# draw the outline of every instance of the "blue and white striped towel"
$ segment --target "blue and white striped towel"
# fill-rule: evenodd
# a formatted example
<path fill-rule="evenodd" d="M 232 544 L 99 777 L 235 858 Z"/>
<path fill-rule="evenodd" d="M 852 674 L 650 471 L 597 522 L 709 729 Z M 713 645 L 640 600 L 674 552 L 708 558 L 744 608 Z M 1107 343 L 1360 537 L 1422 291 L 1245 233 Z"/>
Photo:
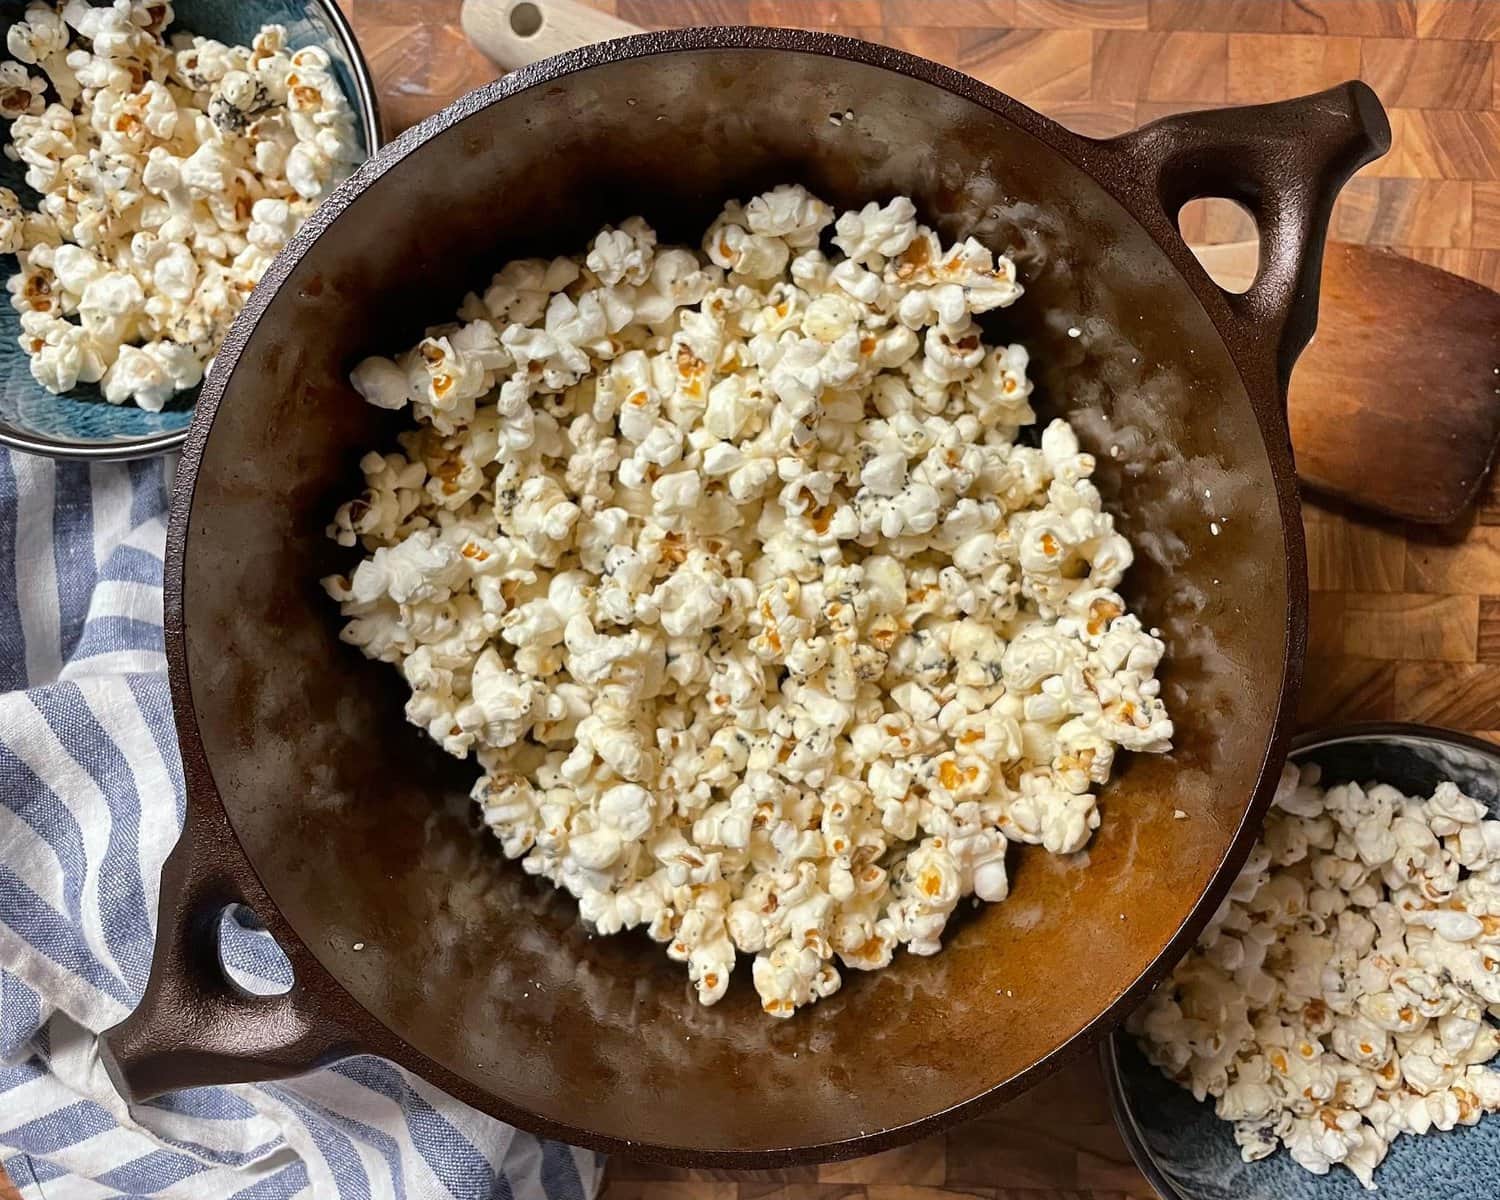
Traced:
<path fill-rule="evenodd" d="M 64 465 L 0 449 L 0 1163 L 28 1200 L 151 1196 L 185 1200 L 327 1198 L 583 1200 L 597 1192 L 603 1162 L 593 1154 L 532 1137 L 477 1113 L 382 1059 L 357 1057 L 285 1084 L 197 1089 L 129 1108 L 113 1090 L 100 1063 L 95 1035 L 125 1017 L 140 996 L 148 975 L 161 864 L 180 832 L 185 789 L 171 721 L 162 636 L 162 568 L 169 468 L 161 461 L 125 465 Z M 273 981 L 285 959 L 252 927 L 233 938 L 241 969 Z"/>

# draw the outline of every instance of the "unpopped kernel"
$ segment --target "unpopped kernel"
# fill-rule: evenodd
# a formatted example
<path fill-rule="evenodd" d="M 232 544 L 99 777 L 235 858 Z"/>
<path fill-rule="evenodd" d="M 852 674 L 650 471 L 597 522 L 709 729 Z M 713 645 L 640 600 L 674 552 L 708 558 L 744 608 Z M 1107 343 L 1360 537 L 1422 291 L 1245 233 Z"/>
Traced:
<path fill-rule="evenodd" d="M 904 197 L 839 216 L 801 187 L 785 186 L 724 209 L 695 250 L 663 247 L 639 217 L 602 231 L 580 256 L 513 262 L 407 354 L 359 363 L 352 384 L 373 405 L 412 409 L 419 423 L 395 451 L 364 457 L 365 493 L 337 510 L 329 535 L 367 553 L 352 574 L 324 581 L 348 619 L 343 639 L 400 669 L 411 692 L 406 715 L 454 755 L 475 754 L 484 772 L 472 793 L 508 855 L 578 897 L 582 917 L 602 934 L 642 926 L 687 968 L 703 1004 L 723 996 L 738 954 L 753 955 L 752 978 L 766 1012 L 782 1017 L 840 987 L 839 966 L 880 969 L 900 946 L 931 955 L 960 899 L 1004 900 L 1011 841 L 1077 852 L 1100 822 L 1092 790 L 1108 778 L 1117 748 L 1164 752 L 1173 733 L 1154 674 L 1164 650 L 1114 591 L 1133 556 L 1089 479 L 1095 463 L 1063 420 L 1027 445 L 1016 436 L 1035 421 L 1023 347 L 987 344 L 974 317 L 1020 298 L 1014 265 L 971 239 L 945 248 Z"/>
<path fill-rule="evenodd" d="M 21 270 L 7 283 L 34 378 L 53 394 L 97 382 L 106 400 L 158 411 L 174 394 L 197 385 L 242 304 L 284 242 L 357 158 L 353 115 L 319 47 L 289 51 L 282 26 L 266 26 L 247 48 L 181 33 L 163 38 L 175 15 L 168 0 L 118 0 L 103 6 L 68 0 L 59 6 L 34 2 L 7 31 L 7 48 L 16 61 L 0 64 L 0 114 L 13 122 L 5 154 L 26 166 L 26 184 L 42 196 L 35 212 L 26 212 L 14 192 L 0 187 L 0 253 L 17 255 Z"/>
<path fill-rule="evenodd" d="M 1287 767 L 1259 844 L 1194 950 L 1129 1023 L 1151 1061 L 1201 1100 L 1212 1096 L 1218 1117 L 1231 1122 L 1245 1162 L 1259 1160 L 1284 1145 L 1296 1162 L 1317 1175 L 1342 1162 L 1367 1189 L 1395 1137 L 1472 1124 L 1500 1107 L 1500 1074 L 1484 1066 L 1500 1052 L 1500 1032 L 1485 1017 L 1500 1014 L 1500 821 L 1487 819 L 1487 809 L 1445 781 L 1424 801 L 1382 784 L 1321 787 L 1318 767 Z"/>

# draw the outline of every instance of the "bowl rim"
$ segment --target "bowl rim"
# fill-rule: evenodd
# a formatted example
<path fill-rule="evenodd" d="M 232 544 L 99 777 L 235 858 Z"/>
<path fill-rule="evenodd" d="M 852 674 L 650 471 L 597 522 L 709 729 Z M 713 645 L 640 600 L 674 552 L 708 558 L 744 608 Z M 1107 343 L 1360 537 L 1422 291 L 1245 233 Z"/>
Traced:
<path fill-rule="evenodd" d="M 106 442 L 95 442 L 48 437 L 8 428 L 0 421 L 0 447 L 59 460 L 94 462 L 124 462 L 146 459 L 175 452 L 186 442 L 192 427 L 192 420 L 178 430 Z M 317 9 L 327 21 L 346 55 L 356 95 L 350 98 L 366 137 L 371 158 L 384 146 L 378 94 L 370 68 L 350 22 L 334 0 L 302 0 L 307 7 Z M 195 413 L 197 401 L 189 412 Z"/>
<path fill-rule="evenodd" d="M 270 902 L 259 914 L 292 958 L 308 995 L 355 1018 L 350 1031 L 364 1050 L 393 1059 L 467 1104 L 531 1132 L 590 1148 L 665 1163 L 749 1169 L 842 1160 L 893 1148 L 954 1125 L 1027 1090 L 1097 1044 L 1171 967 L 1213 913 L 1253 845 L 1289 746 L 1305 656 L 1307 602 L 1305 536 L 1273 346 L 1244 333 L 1226 299 L 1175 231 L 1175 226 L 1142 186 L 1138 168 L 1105 139 L 1086 138 L 968 74 L 902 50 L 832 33 L 757 26 L 709 26 L 652 31 L 594 44 L 532 63 L 479 87 L 397 136 L 339 185 L 289 241 L 235 320 L 197 405 L 175 481 L 165 563 L 165 639 L 177 726 L 191 805 L 211 805 L 223 815 L 236 843 L 231 847 Z M 188 535 L 197 476 L 220 404 L 260 318 L 321 234 L 376 181 L 420 147 L 498 102 L 581 71 L 664 54 L 766 50 L 848 60 L 918 81 L 968 101 L 1017 127 L 1097 183 L 1151 239 L 1202 307 L 1239 378 L 1261 432 L 1282 539 L 1286 610 L 1282 659 L 1266 667 L 1275 680 L 1275 704 L 1256 779 L 1206 887 L 1159 950 L 1101 1011 L 1031 1065 L 992 1087 L 904 1124 L 827 1141 L 750 1149 L 696 1147 L 635 1141 L 590 1129 L 583 1117 L 548 1119 L 487 1090 L 406 1042 L 344 988 L 313 947 L 292 929 L 248 858 L 215 785 L 198 727 L 188 668 L 184 601 Z"/>
<path fill-rule="evenodd" d="M 1120 1060 L 1120 1047 L 1128 1036 L 1122 1020 L 1099 1045 L 1098 1059 L 1105 1081 L 1111 1116 L 1134 1164 L 1163 1200 L 1196 1200 L 1179 1189 L 1166 1174 L 1150 1150 L 1124 1082 L 1124 1073 Z M 1382 721 L 1363 721 L 1305 731 L 1294 738 L 1286 761 L 1295 762 L 1302 755 L 1341 744 L 1403 738 L 1428 741 L 1457 747 L 1488 757 L 1500 771 L 1500 745 L 1461 731 L 1418 722 Z"/>

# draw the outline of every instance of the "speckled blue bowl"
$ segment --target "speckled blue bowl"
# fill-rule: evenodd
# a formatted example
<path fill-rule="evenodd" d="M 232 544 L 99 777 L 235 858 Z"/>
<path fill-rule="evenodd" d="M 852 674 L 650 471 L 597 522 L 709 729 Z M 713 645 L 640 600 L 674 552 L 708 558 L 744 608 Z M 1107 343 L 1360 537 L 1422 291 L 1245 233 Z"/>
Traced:
<path fill-rule="evenodd" d="M 1337 1166 L 1326 1176 L 1313 1176 L 1295 1163 L 1284 1149 L 1256 1163 L 1243 1163 L 1228 1124 L 1215 1118 L 1211 1102 L 1200 1103 L 1148 1063 L 1131 1036 L 1120 1029 L 1101 1048 L 1116 1120 L 1137 1164 L 1165 1200 L 1356 1200 L 1369 1195 L 1348 1170 Z M 1444 778 L 1456 782 L 1465 793 L 1500 812 L 1500 747 L 1459 734 L 1420 725 L 1370 724 L 1299 737 L 1290 756 L 1293 762 L 1320 764 L 1325 783 L 1378 780 L 1410 794 L 1428 794 Z M 1477 1125 L 1421 1137 L 1399 1137 L 1375 1175 L 1378 1193 L 1392 1200 L 1493 1200 L 1500 1195 L 1500 1115 L 1490 1114 Z"/>
<path fill-rule="evenodd" d="M 132 405 L 115 406 L 105 401 L 96 385 L 82 385 L 60 396 L 50 394 L 32 378 L 27 357 L 19 345 L 19 316 L 0 293 L 0 444 L 53 457 L 91 459 L 130 459 L 147 457 L 177 449 L 186 437 L 198 391 L 181 394 L 160 413 L 148 413 Z M 355 112 L 362 157 L 372 155 L 380 143 L 380 127 L 372 77 L 348 24 L 332 2 L 321 0 L 174 0 L 176 20 L 171 30 L 183 30 L 231 43 L 247 45 L 265 24 L 284 24 L 291 47 L 321 46 L 329 53 L 338 79 Z M 17 192 L 25 206 L 34 209 L 38 196 L 24 184 L 23 166 L 0 156 L 0 184 Z M 0 15 L 6 28 L 23 14 L 28 0 L 0 0 Z M 0 280 L 14 274 L 19 267 L 13 256 L 0 256 Z M 0 137 L 8 137 L 8 126 L 0 121 Z"/>

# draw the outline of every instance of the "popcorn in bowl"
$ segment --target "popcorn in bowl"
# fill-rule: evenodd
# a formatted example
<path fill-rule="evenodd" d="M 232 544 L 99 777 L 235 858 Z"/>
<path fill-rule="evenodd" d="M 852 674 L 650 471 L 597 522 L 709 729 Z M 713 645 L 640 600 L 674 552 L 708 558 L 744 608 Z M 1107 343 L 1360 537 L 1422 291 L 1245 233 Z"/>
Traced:
<path fill-rule="evenodd" d="M 7 283 L 34 378 L 53 394 L 96 382 L 106 400 L 158 412 L 175 394 L 197 386 L 235 315 L 281 246 L 358 157 L 352 111 L 321 48 L 287 49 L 283 27 L 267 25 L 247 48 L 181 33 L 164 35 L 175 14 L 167 0 L 117 0 L 104 7 L 68 0 L 59 6 L 36 2 L 7 30 L 7 48 L 16 61 L 0 64 L 0 113 L 12 122 L 5 154 L 26 167 L 26 184 L 40 196 L 33 211 L 11 190 L 0 187 L 0 253 L 15 254 L 20 269 Z"/>
<path fill-rule="evenodd" d="M 1487 1019 L 1500 1009 L 1500 822 L 1450 782 L 1439 783 L 1430 797 L 1408 796 L 1387 784 L 1321 786 L 1320 768 L 1287 766 L 1261 838 L 1226 900 L 1187 957 L 1127 1024 L 1149 1060 L 1200 1100 L 1212 1096 L 1217 1117 L 1232 1123 L 1241 1158 L 1252 1163 L 1285 1148 L 1298 1165 L 1320 1176 L 1341 1163 L 1369 1190 L 1394 1139 L 1471 1125 L 1500 1108 L 1500 1074 L 1487 1066 L 1500 1052 L 1500 1031 Z"/>
<path fill-rule="evenodd" d="M 347 619 L 343 639 L 398 668 L 411 692 L 406 715 L 453 755 L 475 755 L 483 772 L 472 793 L 508 856 L 577 897 L 582 917 L 602 935 L 644 926 L 687 971 L 703 1004 L 720 1000 L 743 953 L 765 1012 L 783 1018 L 841 986 L 840 968 L 881 969 L 899 948 L 931 955 L 961 900 L 1004 901 L 1011 841 L 1066 855 L 1082 848 L 1100 822 L 1093 789 L 1108 779 L 1117 749 L 1165 752 L 1173 732 L 1154 675 L 1165 648 L 1115 592 L 1133 557 L 1089 478 L 1095 463 L 1061 419 L 1027 445 L 1018 435 L 1034 423 L 1024 347 L 987 344 L 974 317 L 1020 298 L 1013 264 L 972 240 L 945 248 L 904 196 L 839 216 L 801 186 L 784 186 L 724 209 L 695 250 L 663 246 L 639 217 L 602 230 L 581 256 L 514 261 L 408 353 L 359 362 L 351 381 L 367 402 L 417 416 L 398 451 L 365 455 L 365 492 L 336 511 L 329 535 L 366 553 L 351 574 L 323 581 Z"/>

